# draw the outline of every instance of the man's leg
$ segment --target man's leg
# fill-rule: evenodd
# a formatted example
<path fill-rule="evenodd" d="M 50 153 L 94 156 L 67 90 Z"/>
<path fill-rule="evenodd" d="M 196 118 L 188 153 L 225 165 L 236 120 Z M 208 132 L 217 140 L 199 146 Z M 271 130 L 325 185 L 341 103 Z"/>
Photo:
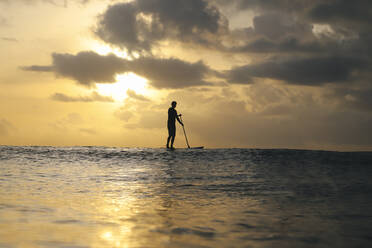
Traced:
<path fill-rule="evenodd" d="M 174 135 L 172 136 L 171 137 L 171 148 L 174 148 L 173 145 L 175 139 L 175 135 Z"/>
<path fill-rule="evenodd" d="M 169 148 L 169 141 L 170 143 L 171 136 L 168 136 L 167 140 L 167 144 L 166 147 Z"/>

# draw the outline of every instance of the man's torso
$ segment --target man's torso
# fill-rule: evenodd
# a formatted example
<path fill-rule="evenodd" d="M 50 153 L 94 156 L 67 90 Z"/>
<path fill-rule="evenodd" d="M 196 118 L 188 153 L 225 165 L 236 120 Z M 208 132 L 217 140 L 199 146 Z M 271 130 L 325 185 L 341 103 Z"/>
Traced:
<path fill-rule="evenodd" d="M 175 124 L 175 122 L 177 115 L 177 111 L 173 108 L 169 108 L 168 111 L 168 124 Z"/>

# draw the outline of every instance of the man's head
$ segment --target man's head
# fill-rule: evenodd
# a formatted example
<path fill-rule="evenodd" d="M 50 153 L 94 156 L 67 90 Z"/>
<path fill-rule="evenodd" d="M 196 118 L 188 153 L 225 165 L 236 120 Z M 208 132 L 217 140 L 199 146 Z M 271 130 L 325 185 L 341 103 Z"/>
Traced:
<path fill-rule="evenodd" d="M 176 101 L 172 101 L 171 105 L 174 109 L 176 107 L 177 103 Z"/>

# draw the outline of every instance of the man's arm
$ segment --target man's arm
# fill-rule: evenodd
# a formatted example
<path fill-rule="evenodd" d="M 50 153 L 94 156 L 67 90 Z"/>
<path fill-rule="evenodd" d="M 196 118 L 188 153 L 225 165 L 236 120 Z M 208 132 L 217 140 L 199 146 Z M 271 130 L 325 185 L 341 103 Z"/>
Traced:
<path fill-rule="evenodd" d="M 176 111 L 176 118 L 179 123 L 183 126 L 184 124 L 180 121 L 179 116 L 182 116 L 181 114 L 179 115 L 178 115 Z"/>

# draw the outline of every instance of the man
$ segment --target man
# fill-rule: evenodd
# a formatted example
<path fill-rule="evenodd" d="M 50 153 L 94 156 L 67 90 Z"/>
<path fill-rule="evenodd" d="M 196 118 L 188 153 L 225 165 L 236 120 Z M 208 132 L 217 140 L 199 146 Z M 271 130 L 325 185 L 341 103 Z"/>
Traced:
<path fill-rule="evenodd" d="M 182 115 L 178 115 L 176 110 L 175 109 L 177 103 L 178 102 L 174 101 L 171 103 L 171 107 L 168 110 L 168 120 L 167 124 L 168 130 L 169 135 L 167 139 L 167 143 L 166 147 L 171 149 L 174 149 L 173 145 L 176 134 L 176 119 L 183 127 L 183 124 L 178 117 Z M 171 140 L 171 146 L 169 147 L 169 143 Z"/>

